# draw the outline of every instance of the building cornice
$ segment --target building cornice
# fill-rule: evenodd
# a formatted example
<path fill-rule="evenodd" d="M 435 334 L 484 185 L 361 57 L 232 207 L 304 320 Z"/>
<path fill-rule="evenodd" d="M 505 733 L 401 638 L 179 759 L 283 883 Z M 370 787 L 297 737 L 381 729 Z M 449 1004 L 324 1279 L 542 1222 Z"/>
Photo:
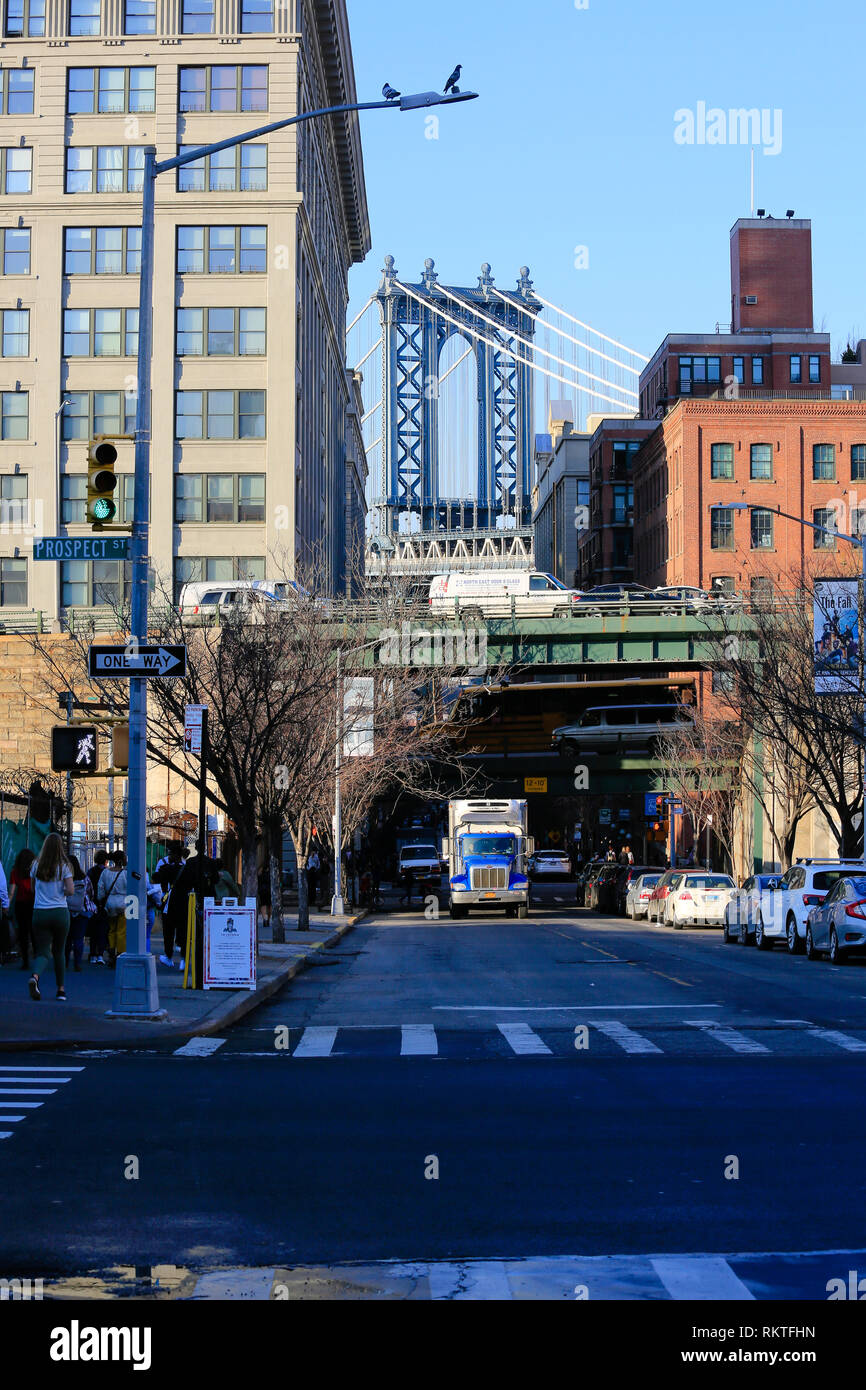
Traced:
<path fill-rule="evenodd" d="M 352 262 L 363 261 L 371 246 L 371 237 L 358 112 L 330 117 L 338 168 L 343 214 Z M 347 104 L 358 101 L 346 4 L 346 0 L 309 0 L 315 18 L 325 89 L 327 106 Z"/>

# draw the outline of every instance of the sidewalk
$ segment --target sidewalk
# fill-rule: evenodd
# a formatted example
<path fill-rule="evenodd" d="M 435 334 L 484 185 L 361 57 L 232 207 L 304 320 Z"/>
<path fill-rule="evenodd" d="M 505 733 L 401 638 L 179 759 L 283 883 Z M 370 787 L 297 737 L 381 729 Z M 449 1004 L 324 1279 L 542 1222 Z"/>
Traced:
<path fill-rule="evenodd" d="M 109 1019 L 104 1015 L 113 1004 L 114 970 L 87 964 L 86 957 L 80 974 L 68 969 L 66 980 L 68 1003 L 56 1002 L 53 968 L 50 964 L 41 977 L 42 1000 L 37 1003 L 30 999 L 27 986 L 28 976 L 17 963 L 0 967 L 0 1051 L 73 1046 L 139 1047 L 170 1040 L 215 1033 L 238 1020 L 276 992 L 294 976 L 307 969 L 321 951 L 338 942 L 364 914 L 339 919 L 327 913 L 311 913 L 309 932 L 296 931 L 296 914 L 285 913 L 286 943 L 273 944 L 267 927 L 259 938 L 256 990 L 183 990 L 181 970 L 156 963 L 160 1005 L 167 1010 L 167 1018 L 159 1022 Z M 154 930 L 151 947 L 157 958 L 162 948 L 161 932 Z"/>

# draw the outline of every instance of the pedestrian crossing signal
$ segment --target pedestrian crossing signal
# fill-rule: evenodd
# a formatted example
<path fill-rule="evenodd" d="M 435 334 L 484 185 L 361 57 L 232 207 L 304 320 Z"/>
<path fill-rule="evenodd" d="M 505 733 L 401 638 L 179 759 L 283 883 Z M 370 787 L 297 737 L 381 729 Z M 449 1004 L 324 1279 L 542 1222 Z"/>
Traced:
<path fill-rule="evenodd" d="M 118 454 L 116 445 L 104 436 L 98 436 L 91 442 L 88 452 L 88 462 L 86 518 L 94 530 L 101 530 L 103 525 L 114 520 L 117 508 L 113 495 L 118 482 L 115 470 Z"/>
<path fill-rule="evenodd" d="M 57 726 L 52 729 L 51 764 L 54 771 L 80 772 L 96 772 L 99 765 L 97 728 L 93 727 L 72 725 L 74 726 Z"/>

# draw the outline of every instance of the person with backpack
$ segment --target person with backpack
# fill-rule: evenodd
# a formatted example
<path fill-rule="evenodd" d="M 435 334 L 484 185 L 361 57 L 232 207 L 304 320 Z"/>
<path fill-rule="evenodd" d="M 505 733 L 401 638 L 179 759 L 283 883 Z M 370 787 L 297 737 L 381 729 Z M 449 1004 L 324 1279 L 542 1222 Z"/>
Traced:
<path fill-rule="evenodd" d="M 66 965 L 68 969 L 71 955 L 73 959 L 75 973 L 81 973 L 85 937 L 90 920 L 96 912 L 96 905 L 93 898 L 90 880 L 84 872 L 76 856 L 72 855 L 69 860 L 72 869 L 73 885 L 73 892 L 67 901 L 70 917 L 70 928 L 66 946 Z"/>
<path fill-rule="evenodd" d="M 18 951 L 21 957 L 21 968 L 27 971 L 32 950 L 32 920 L 34 897 L 34 888 L 31 875 L 36 856 L 32 849 L 24 848 L 16 856 L 10 876 L 9 889 L 9 908 L 14 917 L 16 927 Z"/>
<path fill-rule="evenodd" d="M 39 977 L 51 957 L 53 961 L 57 990 L 56 999 L 65 1002 L 65 946 L 70 924 L 70 917 L 67 901 L 74 891 L 72 871 L 60 836 L 53 832 L 46 837 L 36 863 L 34 875 L 34 905 L 32 921 L 32 932 L 36 953 L 28 985 L 31 998 L 35 1001 L 41 1000 Z"/>
<path fill-rule="evenodd" d="M 108 921 L 108 968 L 115 968 L 117 957 L 126 951 L 126 919 L 125 914 L 127 890 L 126 856 L 122 851 L 114 851 L 109 858 L 109 866 L 104 869 L 100 877 L 97 892 L 97 899 L 104 907 Z"/>
<path fill-rule="evenodd" d="M 90 946 L 89 963 L 96 965 L 105 965 L 104 955 L 106 948 L 108 921 L 104 906 L 98 901 L 98 887 L 101 876 L 108 863 L 108 853 L 103 848 L 95 852 L 93 866 L 87 871 L 87 877 L 90 884 L 91 896 L 95 905 L 95 911 L 90 920 Z"/>
<path fill-rule="evenodd" d="M 170 910 L 172 888 L 184 867 L 184 863 L 179 842 L 174 842 L 168 846 L 167 853 L 160 861 L 155 872 L 155 878 L 161 892 L 162 924 L 164 951 L 158 958 L 161 964 L 174 969 L 173 957 L 176 939 L 183 955 L 186 919 L 181 920 L 178 914 Z"/>

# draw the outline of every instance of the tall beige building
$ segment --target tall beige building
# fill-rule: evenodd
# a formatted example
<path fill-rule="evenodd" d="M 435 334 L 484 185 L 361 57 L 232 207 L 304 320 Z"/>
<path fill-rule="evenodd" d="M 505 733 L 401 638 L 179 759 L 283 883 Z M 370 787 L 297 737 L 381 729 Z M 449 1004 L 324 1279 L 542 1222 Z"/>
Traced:
<path fill-rule="evenodd" d="M 160 159 L 293 114 L 357 99 L 345 0 L 2 0 L 3 40 L 0 49 L 0 307 L 2 311 L 0 462 L 0 625 L 20 608 L 41 611 L 49 620 L 104 601 L 126 582 L 117 562 L 34 563 L 22 516 L 47 535 L 84 533 L 87 441 L 95 434 L 130 433 L 134 422 L 142 147 L 153 142 Z M 344 355 L 348 268 L 369 250 L 369 226 L 357 115 L 306 122 L 158 178 L 156 188 L 152 411 L 151 546 L 155 570 L 177 588 L 185 580 L 270 576 L 276 563 L 322 548 L 332 588 L 342 587 L 346 552 L 347 438 L 355 450 L 353 386 Z M 133 445 L 120 445 L 119 511 L 131 517 Z"/>

